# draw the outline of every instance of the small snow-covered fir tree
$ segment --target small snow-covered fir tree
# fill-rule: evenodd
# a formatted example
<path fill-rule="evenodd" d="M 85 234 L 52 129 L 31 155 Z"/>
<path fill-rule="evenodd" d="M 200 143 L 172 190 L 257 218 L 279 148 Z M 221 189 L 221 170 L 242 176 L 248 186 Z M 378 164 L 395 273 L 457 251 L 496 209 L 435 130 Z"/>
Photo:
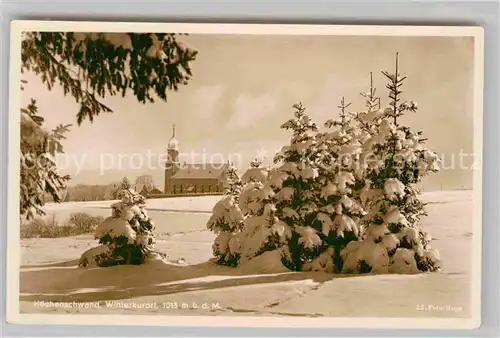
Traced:
<path fill-rule="evenodd" d="M 145 208 L 145 198 L 130 188 L 120 190 L 117 195 L 121 200 L 111 205 L 112 211 L 112 215 L 104 220 L 98 227 L 95 234 L 96 239 L 99 239 L 100 246 L 89 250 L 82 255 L 79 264 L 82 267 L 91 267 L 96 266 L 103 267 L 126 264 L 138 265 L 144 263 L 146 259 L 153 259 L 164 258 L 164 255 L 154 251 L 155 244 L 154 225 Z"/>
<path fill-rule="evenodd" d="M 426 174 L 439 170 L 439 156 L 422 146 L 426 139 L 421 138 L 421 132 L 414 133 L 407 127 L 400 124 L 399 118 L 408 112 L 416 112 L 417 106 L 415 102 L 401 102 L 401 87 L 406 77 L 399 75 L 397 55 L 396 57 L 396 69 L 394 74 L 383 72 L 389 81 L 388 85 L 390 102 L 388 107 L 382 111 L 373 109 L 358 116 L 359 121 L 364 122 L 360 127 L 368 134 L 363 144 L 363 162 L 361 175 L 365 182 L 365 187 L 360 195 L 360 199 L 367 213 L 360 222 L 366 225 L 360 241 L 351 241 L 342 252 L 344 273 L 416 273 L 420 271 L 436 271 L 439 267 L 439 254 L 429 246 L 429 236 L 420 228 L 419 220 L 425 214 L 424 205 L 418 198 L 419 193 L 415 186 Z"/>
<path fill-rule="evenodd" d="M 240 256 L 237 235 L 242 230 L 244 218 L 238 202 L 239 194 L 241 193 L 243 185 L 236 168 L 231 164 L 226 171 L 224 196 L 214 207 L 212 211 L 212 215 L 207 223 L 207 228 L 216 234 L 216 238 L 212 247 L 214 256 L 216 257 L 218 263 L 223 265 L 236 266 Z"/>

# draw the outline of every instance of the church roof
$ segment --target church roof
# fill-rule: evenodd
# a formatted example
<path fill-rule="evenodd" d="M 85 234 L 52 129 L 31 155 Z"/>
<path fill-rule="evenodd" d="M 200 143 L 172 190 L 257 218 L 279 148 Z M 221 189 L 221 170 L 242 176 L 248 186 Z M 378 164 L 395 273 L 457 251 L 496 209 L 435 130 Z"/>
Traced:
<path fill-rule="evenodd" d="M 197 164 L 186 164 L 182 165 L 180 169 L 170 178 L 174 179 L 216 179 L 220 178 L 227 169 L 229 164 L 217 163 L 199 163 Z"/>

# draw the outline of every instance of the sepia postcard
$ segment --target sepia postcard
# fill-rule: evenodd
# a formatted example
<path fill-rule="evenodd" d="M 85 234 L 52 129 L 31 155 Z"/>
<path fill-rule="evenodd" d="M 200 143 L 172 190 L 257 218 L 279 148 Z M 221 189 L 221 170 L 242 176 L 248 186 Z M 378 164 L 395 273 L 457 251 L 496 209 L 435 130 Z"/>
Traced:
<path fill-rule="evenodd" d="M 11 22 L 8 205 L 7 322 L 33 324 L 387 328 L 424 329 L 438 328 L 471 329 L 480 326 L 482 167 L 483 35 L 482 27 L 289 25 L 277 24 L 218 24 L 32 21 Z"/>

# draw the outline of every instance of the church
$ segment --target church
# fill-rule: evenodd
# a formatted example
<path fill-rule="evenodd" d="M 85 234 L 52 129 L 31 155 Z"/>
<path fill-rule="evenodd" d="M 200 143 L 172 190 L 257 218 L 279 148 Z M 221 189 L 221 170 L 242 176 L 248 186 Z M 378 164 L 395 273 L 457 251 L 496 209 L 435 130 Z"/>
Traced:
<path fill-rule="evenodd" d="M 174 124 L 172 137 L 168 143 L 167 152 L 167 160 L 165 164 L 165 178 L 164 193 L 169 195 L 206 194 L 222 194 L 224 190 L 225 175 L 230 164 L 222 163 L 185 163 L 181 165 L 179 161 L 179 143 L 176 137 Z"/>

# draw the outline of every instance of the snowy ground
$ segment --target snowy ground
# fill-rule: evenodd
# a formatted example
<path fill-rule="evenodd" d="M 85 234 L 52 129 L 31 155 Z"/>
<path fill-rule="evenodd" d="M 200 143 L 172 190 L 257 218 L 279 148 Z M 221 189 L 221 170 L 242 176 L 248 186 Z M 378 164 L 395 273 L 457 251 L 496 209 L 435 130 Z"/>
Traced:
<path fill-rule="evenodd" d="M 472 191 L 451 191 L 427 193 L 423 197 L 428 203 L 428 216 L 424 221 L 424 226 L 435 239 L 433 244 L 440 252 L 443 263 L 443 272 L 408 276 L 391 275 L 341 276 L 318 273 L 285 273 L 261 274 L 257 271 L 239 271 L 206 263 L 211 256 L 212 234 L 204 229 L 212 206 L 220 197 L 205 197 L 158 199 L 148 201 L 148 209 L 157 226 L 158 250 L 168 253 L 171 264 L 153 263 L 141 266 L 128 266 L 92 269 L 77 268 L 76 263 L 81 253 L 97 244 L 89 235 L 54 239 L 22 239 L 21 244 L 20 300 L 22 313 L 87 313 L 205 315 L 325 316 L 414 317 L 470 317 L 470 293 L 472 254 Z M 108 216 L 110 201 L 103 202 L 68 203 L 48 206 L 47 211 L 65 219 L 71 212 L 83 211 L 97 215 Z M 65 302 L 73 307 L 58 307 L 36 301 Z M 95 302 L 84 304 L 92 308 L 77 307 L 73 302 Z"/>

